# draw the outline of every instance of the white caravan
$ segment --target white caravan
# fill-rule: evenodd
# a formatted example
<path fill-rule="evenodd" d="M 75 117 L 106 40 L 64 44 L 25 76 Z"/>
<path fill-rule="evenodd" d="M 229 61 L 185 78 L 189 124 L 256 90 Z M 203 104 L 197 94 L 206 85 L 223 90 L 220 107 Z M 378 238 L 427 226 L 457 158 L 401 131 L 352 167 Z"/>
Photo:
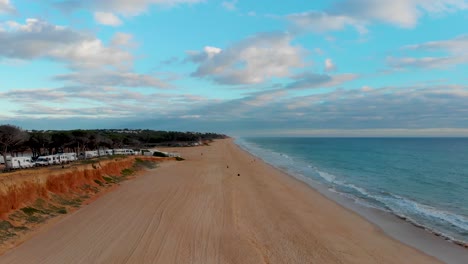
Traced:
<path fill-rule="evenodd" d="M 65 154 L 65 153 L 62 153 L 54 155 L 56 157 L 58 164 L 65 164 L 70 162 L 68 155 Z"/>
<path fill-rule="evenodd" d="M 56 164 L 60 164 L 60 162 L 59 158 L 54 155 L 49 155 L 47 156 L 41 156 L 37 158 L 35 162 L 36 166 L 47 166 Z"/>
<path fill-rule="evenodd" d="M 32 162 L 30 157 L 7 157 L 7 159 L 6 161 L 10 168 L 12 169 L 16 169 L 29 168 L 34 167 L 34 163 Z"/>
<path fill-rule="evenodd" d="M 98 150 L 98 152 L 99 156 L 103 156 L 112 155 L 112 150 L 106 149 L 100 149 L 102 150 Z"/>
<path fill-rule="evenodd" d="M 114 149 L 114 155 L 135 155 L 135 154 L 134 150 L 130 149 Z"/>
<path fill-rule="evenodd" d="M 84 155 L 85 159 L 87 159 L 94 158 L 99 156 L 98 153 L 98 151 L 85 151 Z"/>
<path fill-rule="evenodd" d="M 68 162 L 72 162 L 78 160 L 77 158 L 77 154 L 75 153 L 64 153 L 60 155 L 62 155 L 66 156 L 66 157 L 68 161 Z"/>

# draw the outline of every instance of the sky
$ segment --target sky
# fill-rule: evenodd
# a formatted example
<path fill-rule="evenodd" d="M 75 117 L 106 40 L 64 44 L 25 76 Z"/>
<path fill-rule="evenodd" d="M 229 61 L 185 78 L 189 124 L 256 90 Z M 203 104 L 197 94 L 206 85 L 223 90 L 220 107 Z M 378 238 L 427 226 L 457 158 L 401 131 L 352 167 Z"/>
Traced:
<path fill-rule="evenodd" d="M 224 0 L 0 0 L 0 123 L 8 123 L 27 129 L 143 128 L 165 130 L 222 132 L 230 135 L 281 136 L 468 136 L 468 0 L 332 0 L 328 1 Z"/>

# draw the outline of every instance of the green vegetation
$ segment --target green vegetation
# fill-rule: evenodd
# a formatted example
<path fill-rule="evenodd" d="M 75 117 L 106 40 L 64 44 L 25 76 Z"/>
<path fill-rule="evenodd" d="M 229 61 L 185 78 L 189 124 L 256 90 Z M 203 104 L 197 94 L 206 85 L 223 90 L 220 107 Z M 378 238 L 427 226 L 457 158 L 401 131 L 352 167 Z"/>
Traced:
<path fill-rule="evenodd" d="M 103 178 L 106 182 L 107 183 L 114 183 L 114 182 L 113 178 L 109 177 L 103 176 Z"/>
<path fill-rule="evenodd" d="M 104 186 L 104 184 L 99 180 L 95 179 L 94 182 L 100 186 Z"/>
<path fill-rule="evenodd" d="M 184 161 L 185 159 L 181 157 L 176 157 L 175 159 L 178 161 Z"/>
<path fill-rule="evenodd" d="M 131 168 L 126 168 L 128 169 L 124 169 L 121 171 L 121 175 L 124 177 L 126 177 L 132 175 L 135 171 L 135 170 Z"/>
<path fill-rule="evenodd" d="M 106 182 L 108 184 L 118 183 L 121 182 L 126 179 L 124 176 L 103 176 L 103 178 Z"/>
<path fill-rule="evenodd" d="M 157 168 L 157 163 L 153 161 L 149 160 L 143 160 L 139 158 L 136 158 L 135 161 L 134 167 L 138 169 L 138 168 L 143 167 L 143 168 L 152 169 Z"/>
<path fill-rule="evenodd" d="M 12 225 L 10 222 L 4 220 L 0 220 L 0 230 L 7 230 L 14 227 Z"/>
<path fill-rule="evenodd" d="M 67 199 L 61 196 L 57 195 L 53 195 L 53 202 L 57 203 L 61 205 L 66 206 L 76 207 L 76 208 L 80 207 L 83 201 L 81 198 L 73 198 Z"/>
<path fill-rule="evenodd" d="M 68 210 L 63 206 L 56 206 L 57 201 L 74 205 L 76 205 L 76 200 L 70 202 L 56 195 L 53 197 L 53 201 L 48 202 L 43 199 L 38 199 L 30 206 L 24 207 L 9 215 L 10 220 L 11 220 L 22 225 L 18 227 L 13 226 L 9 221 L 0 220 L 0 243 L 1 243 L 15 236 L 20 232 L 27 230 L 29 225 L 32 224 L 41 223 L 52 217 L 63 214 L 67 214 Z"/>
<path fill-rule="evenodd" d="M 12 225 L 9 221 L 4 220 L 0 220 L 0 243 L 2 243 L 12 237 L 16 236 L 17 232 L 26 230 L 29 228 L 23 227 L 16 227 Z"/>
<path fill-rule="evenodd" d="M 88 150 L 95 150 L 109 148 L 125 148 L 144 149 L 156 146 L 190 146 L 196 143 L 205 143 L 217 139 L 226 138 L 227 136 L 221 134 L 211 133 L 185 132 L 144 130 L 138 129 L 133 130 L 127 129 L 80 130 L 63 131 L 45 130 L 41 130 L 25 131 L 18 127 L 10 125 L 0 125 L 0 145 L 5 146 L 0 151 L 0 155 L 6 155 L 15 152 L 23 152 L 27 150 L 31 151 L 34 157 L 49 154 L 64 152 L 70 152 L 81 153 Z"/>
<path fill-rule="evenodd" d="M 45 212 L 32 207 L 26 207 L 19 209 L 24 212 L 26 215 L 31 216 L 38 213 L 40 214 L 44 214 Z"/>

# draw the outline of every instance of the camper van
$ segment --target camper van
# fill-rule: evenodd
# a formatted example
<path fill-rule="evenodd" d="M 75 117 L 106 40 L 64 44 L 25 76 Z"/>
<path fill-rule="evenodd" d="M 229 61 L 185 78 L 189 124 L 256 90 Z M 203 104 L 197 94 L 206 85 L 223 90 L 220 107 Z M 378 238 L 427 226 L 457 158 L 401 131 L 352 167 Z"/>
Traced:
<path fill-rule="evenodd" d="M 12 169 L 16 169 L 29 168 L 34 167 L 34 163 L 32 162 L 30 157 L 13 157 L 9 156 L 6 161 L 10 168 Z"/>
<path fill-rule="evenodd" d="M 77 154 L 75 153 L 62 153 L 64 154 L 60 154 L 65 156 L 67 157 L 67 161 L 70 162 L 72 162 L 78 160 L 77 158 Z"/>
<path fill-rule="evenodd" d="M 135 155 L 135 154 L 134 150 L 130 149 L 114 149 L 114 155 Z"/>
<path fill-rule="evenodd" d="M 113 151 L 110 149 L 100 149 L 102 150 L 98 150 L 99 156 L 104 156 L 113 155 Z"/>
<path fill-rule="evenodd" d="M 47 156 L 41 156 L 37 158 L 35 162 L 36 166 L 48 166 L 50 165 L 59 164 L 59 158 L 54 156 L 55 155 L 49 155 Z"/>
<path fill-rule="evenodd" d="M 94 158 L 99 156 L 98 153 L 98 151 L 85 151 L 84 154 L 84 158 L 87 159 Z"/>
<path fill-rule="evenodd" d="M 58 154 L 54 155 L 57 160 L 58 164 L 64 164 L 69 163 L 69 159 L 68 156 L 63 153 Z"/>

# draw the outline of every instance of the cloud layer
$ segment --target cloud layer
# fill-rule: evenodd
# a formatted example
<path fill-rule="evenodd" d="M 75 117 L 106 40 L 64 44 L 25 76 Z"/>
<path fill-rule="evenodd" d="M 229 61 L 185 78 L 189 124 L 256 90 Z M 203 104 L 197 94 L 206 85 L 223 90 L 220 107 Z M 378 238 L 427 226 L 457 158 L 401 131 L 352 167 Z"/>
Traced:
<path fill-rule="evenodd" d="M 0 25 L 0 57 L 28 60 L 35 59 L 47 59 L 59 61 L 66 63 L 70 68 L 81 69 L 100 68 L 110 66 L 117 68 L 125 68 L 130 66 L 133 62 L 133 55 L 130 53 L 117 47 L 107 46 L 99 39 L 91 35 L 71 29 L 66 27 L 54 25 L 42 20 L 30 18 L 26 20 L 25 24 L 18 23 L 14 21 L 9 21 Z"/>
<path fill-rule="evenodd" d="M 320 32 L 334 31 L 341 30 L 348 26 L 354 27 L 358 31 L 362 33 L 367 32 L 366 26 L 373 23 L 384 23 L 393 25 L 404 28 L 412 28 L 416 26 L 420 17 L 426 14 L 439 14 L 448 13 L 459 10 L 464 10 L 468 9 L 468 2 L 465 0 L 395 0 L 390 1 L 372 0 L 345 0 L 339 1 L 324 11 L 311 10 L 305 12 L 287 15 L 287 19 L 292 22 L 295 26 L 305 30 Z"/>
<path fill-rule="evenodd" d="M 16 11 L 15 7 L 11 4 L 10 0 L 0 0 L 0 15 L 3 14 L 14 14 Z"/>
<path fill-rule="evenodd" d="M 426 42 L 426 43 L 411 45 L 403 47 L 403 50 L 413 52 L 425 52 L 425 54 L 433 52 L 434 53 L 443 54 L 445 55 L 417 57 L 391 57 L 387 58 L 387 62 L 391 67 L 400 68 L 445 68 L 451 66 L 464 64 L 468 63 L 468 35 L 463 35 L 449 40 L 447 40 Z"/>
<path fill-rule="evenodd" d="M 159 5 L 169 7 L 182 4 L 194 4 L 204 2 L 204 0 L 66 0 L 58 3 L 57 2 L 57 6 L 67 11 L 71 11 L 84 8 L 101 12 L 114 13 L 120 14 L 128 16 L 138 15 L 142 13 L 147 10 L 149 6 L 154 5 Z"/>
<path fill-rule="evenodd" d="M 290 75 L 292 69 L 303 68 L 306 64 L 304 58 L 307 54 L 306 50 L 299 46 L 291 45 L 292 37 L 285 33 L 261 33 L 241 41 L 223 50 L 213 47 L 207 47 L 202 51 L 188 53 L 188 60 L 198 65 L 196 70 L 191 76 L 208 78 L 220 84 L 229 84 L 233 85 L 262 83 L 273 78 L 286 77 Z"/>
<path fill-rule="evenodd" d="M 47 116 L 51 118 L 80 117 L 85 124 L 87 119 L 97 116 L 110 119 L 117 115 L 121 117 L 120 124 L 136 127 L 148 127 L 153 121 L 157 124 L 180 129 L 205 129 L 222 132 L 236 133 L 245 130 L 260 133 L 274 129 L 283 131 L 359 129 L 404 129 L 468 128 L 468 86 L 419 86 L 417 87 L 387 87 L 378 89 L 366 88 L 355 90 L 346 90 L 340 89 L 324 93 L 299 96 L 284 90 L 268 91 L 248 94 L 241 98 L 230 100 L 211 100 L 195 95 L 174 95 L 157 93 L 149 94 L 112 88 L 80 87 L 67 87 L 56 89 L 42 89 L 26 91 L 17 90 L 0 94 L 3 99 L 7 97 L 23 105 L 16 113 L 24 118 L 32 119 Z M 65 106 L 71 101 L 86 102 L 87 107 L 74 108 Z"/>

